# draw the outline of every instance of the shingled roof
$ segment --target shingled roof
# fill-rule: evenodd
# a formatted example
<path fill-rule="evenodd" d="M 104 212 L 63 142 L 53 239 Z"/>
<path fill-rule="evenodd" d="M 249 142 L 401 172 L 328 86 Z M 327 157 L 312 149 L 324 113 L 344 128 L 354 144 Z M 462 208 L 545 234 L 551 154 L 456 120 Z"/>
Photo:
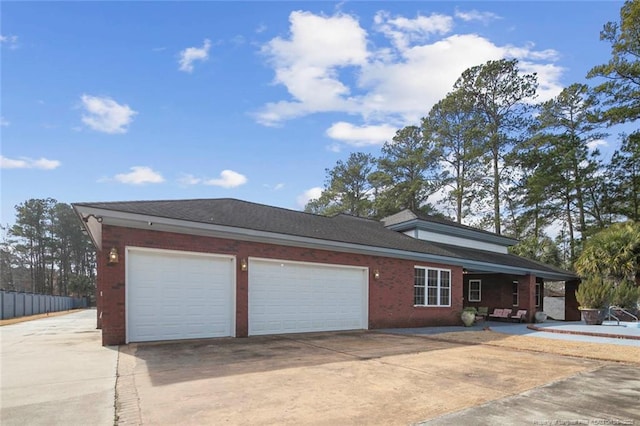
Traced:
<path fill-rule="evenodd" d="M 450 259 L 453 264 L 460 264 L 464 262 L 501 265 L 515 268 L 532 270 L 552 275 L 566 276 L 567 280 L 574 276 L 570 272 L 526 259 L 515 255 L 503 254 L 420 240 L 386 228 L 382 222 L 342 214 L 330 217 L 232 199 L 207 199 L 76 203 L 72 204 L 77 211 L 96 211 L 106 218 L 111 213 L 123 213 L 140 216 L 150 221 L 156 221 L 162 218 L 206 225 L 214 225 L 238 229 L 250 230 L 295 237 L 301 237 L 367 247 L 373 247 L 436 257 L 442 260 Z"/>

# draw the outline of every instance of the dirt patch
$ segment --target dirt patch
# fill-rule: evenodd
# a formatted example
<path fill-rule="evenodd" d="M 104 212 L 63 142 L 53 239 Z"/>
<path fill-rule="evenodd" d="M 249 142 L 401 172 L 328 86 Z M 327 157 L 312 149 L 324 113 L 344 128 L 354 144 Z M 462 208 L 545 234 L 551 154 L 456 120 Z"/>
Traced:
<path fill-rule="evenodd" d="M 13 318 L 10 319 L 0 320 L 0 327 L 2 326 L 20 323 L 23 322 L 30 321 L 43 318 L 65 315 L 73 313 L 82 311 L 84 309 L 75 309 L 73 310 L 63 311 L 47 313 L 40 314 Z"/>
<path fill-rule="evenodd" d="M 513 349 L 584 358 L 599 360 L 620 362 L 640 364 L 640 347 L 568 341 L 535 337 L 508 335 L 488 330 L 478 331 L 445 333 L 434 335 L 423 335 L 424 338 L 454 343 L 493 346 Z"/>
<path fill-rule="evenodd" d="M 414 336 L 367 332 L 347 332 L 214 340 L 181 344 L 129 345 L 121 348 L 120 362 L 128 361 L 122 372 L 128 379 L 127 386 L 135 386 L 134 394 L 139 400 L 139 412 L 130 409 L 129 415 L 140 415 L 139 421 L 144 424 L 270 424 L 299 425 L 369 424 L 400 425 L 413 424 L 444 414 L 509 396 L 603 366 L 599 361 L 516 350 L 495 345 L 448 342 Z M 127 424 L 127 410 L 122 410 L 120 420 Z"/>

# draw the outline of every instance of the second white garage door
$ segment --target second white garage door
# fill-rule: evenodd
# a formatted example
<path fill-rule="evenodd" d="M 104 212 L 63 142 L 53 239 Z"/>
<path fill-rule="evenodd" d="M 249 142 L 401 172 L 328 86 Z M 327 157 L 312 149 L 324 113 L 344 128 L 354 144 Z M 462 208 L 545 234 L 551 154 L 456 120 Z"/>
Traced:
<path fill-rule="evenodd" d="M 367 268 L 259 259 L 249 259 L 249 335 L 255 335 L 340 330 L 368 329 L 368 272 Z"/>
<path fill-rule="evenodd" d="M 234 258 L 229 256 L 217 256 L 196 253 L 131 248 L 127 250 L 126 302 L 127 312 L 127 342 L 134 342 L 234 336 L 235 313 Z"/>

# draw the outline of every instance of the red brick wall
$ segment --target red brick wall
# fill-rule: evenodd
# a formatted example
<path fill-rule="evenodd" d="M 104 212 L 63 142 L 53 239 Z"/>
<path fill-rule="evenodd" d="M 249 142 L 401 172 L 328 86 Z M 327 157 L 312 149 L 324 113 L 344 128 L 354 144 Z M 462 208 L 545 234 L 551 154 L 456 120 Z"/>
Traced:
<path fill-rule="evenodd" d="M 369 329 L 435 325 L 451 325 L 460 323 L 459 314 L 462 308 L 462 269 L 458 267 L 397 259 L 268 244 L 154 231 L 102 225 L 103 252 L 99 253 L 98 272 L 98 309 L 102 314 L 103 345 L 123 344 L 126 338 L 125 317 L 125 247 L 130 246 L 236 255 L 238 259 L 254 257 L 369 267 Z M 413 307 L 413 292 L 414 270 L 415 265 L 452 269 L 452 306 L 447 308 Z M 248 335 L 248 272 L 241 272 L 238 260 L 236 303 L 236 336 L 243 337 Z M 116 247 L 120 255 L 120 262 L 115 265 L 107 265 L 106 258 L 111 247 Z M 377 281 L 372 276 L 375 269 L 380 270 L 380 277 Z"/>
<path fill-rule="evenodd" d="M 512 293 L 512 282 L 518 278 L 516 276 L 497 274 L 481 274 L 477 275 L 471 274 L 464 274 L 464 306 L 473 306 L 475 307 L 484 306 L 488 307 L 491 311 L 495 308 L 513 308 Z M 468 302 L 468 280 L 481 279 L 481 302 Z"/>
<path fill-rule="evenodd" d="M 535 314 L 536 310 L 542 310 L 542 306 L 537 308 L 535 305 L 535 289 L 536 277 L 532 275 L 522 276 L 499 274 L 465 274 L 463 290 L 464 306 L 469 306 L 476 307 L 484 306 L 488 307 L 490 312 L 497 308 L 527 309 L 528 321 L 532 321 Z M 481 302 L 468 302 L 468 291 L 469 287 L 468 280 L 481 279 Z M 518 281 L 519 295 L 518 306 L 513 306 L 513 290 L 512 285 L 513 281 Z"/>

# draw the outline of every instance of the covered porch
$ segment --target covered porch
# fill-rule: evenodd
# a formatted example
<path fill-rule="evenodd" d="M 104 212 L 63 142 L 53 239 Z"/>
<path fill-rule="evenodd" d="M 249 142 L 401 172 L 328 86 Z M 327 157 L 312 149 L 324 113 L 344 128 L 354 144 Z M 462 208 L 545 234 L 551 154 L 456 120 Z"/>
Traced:
<path fill-rule="evenodd" d="M 527 310 L 523 321 L 529 323 L 535 322 L 535 314 L 544 310 L 544 289 L 545 281 L 563 281 L 568 292 L 575 288 L 572 284 L 577 281 L 577 277 L 567 271 L 559 269 L 555 270 L 547 265 L 541 265 L 540 269 L 536 270 L 520 268 L 516 266 L 496 265 L 485 265 L 465 265 L 463 279 L 463 307 L 486 308 L 489 314 L 493 313 L 495 309 L 509 310 L 514 316 L 518 311 Z M 573 309 L 577 312 L 577 305 L 565 307 L 567 320 L 575 317 Z M 570 299 L 569 294 L 566 299 Z"/>

